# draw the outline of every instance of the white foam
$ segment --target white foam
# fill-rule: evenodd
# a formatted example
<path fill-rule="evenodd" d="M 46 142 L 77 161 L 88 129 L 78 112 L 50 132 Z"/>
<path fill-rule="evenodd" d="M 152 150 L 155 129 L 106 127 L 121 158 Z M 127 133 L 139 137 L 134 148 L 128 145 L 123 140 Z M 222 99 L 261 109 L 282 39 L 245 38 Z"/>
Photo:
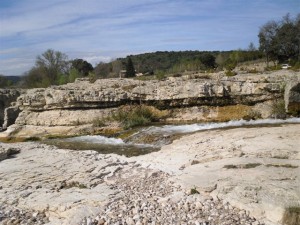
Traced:
<path fill-rule="evenodd" d="M 147 128 L 147 132 L 152 131 L 152 132 L 165 133 L 188 133 L 197 131 L 215 129 L 219 128 L 234 127 L 239 127 L 249 125 L 259 125 L 275 124 L 296 123 L 300 123 L 300 118 L 290 118 L 285 120 L 279 119 L 270 119 L 250 120 L 251 121 L 241 120 L 233 121 L 218 123 L 201 123 L 197 124 L 181 125 L 167 125 L 160 127 L 152 127 L 148 129 Z"/>
<path fill-rule="evenodd" d="M 85 136 L 81 136 L 72 138 L 68 138 L 69 141 L 80 142 L 86 142 L 100 144 L 118 145 L 122 145 L 125 144 L 123 140 L 119 138 L 109 138 L 104 136 L 98 135 L 89 135 Z"/>
<path fill-rule="evenodd" d="M 275 124 L 296 123 L 300 123 L 300 118 L 291 118 L 286 120 L 276 119 L 270 119 L 252 120 L 248 121 L 244 120 L 233 121 L 218 123 L 203 123 L 184 125 L 167 125 L 159 127 L 151 127 L 141 130 L 140 132 L 147 134 L 147 133 L 168 134 L 185 133 L 189 133 L 203 130 L 207 130 L 220 128 L 233 127 L 240 127 L 248 125 L 260 125 Z M 150 147 L 153 145 L 145 144 L 125 143 L 122 139 L 118 138 L 111 138 L 99 135 L 90 135 L 86 136 L 81 136 L 67 139 L 68 141 L 77 142 L 84 142 L 100 144 L 117 145 L 134 145 L 138 147 Z"/>

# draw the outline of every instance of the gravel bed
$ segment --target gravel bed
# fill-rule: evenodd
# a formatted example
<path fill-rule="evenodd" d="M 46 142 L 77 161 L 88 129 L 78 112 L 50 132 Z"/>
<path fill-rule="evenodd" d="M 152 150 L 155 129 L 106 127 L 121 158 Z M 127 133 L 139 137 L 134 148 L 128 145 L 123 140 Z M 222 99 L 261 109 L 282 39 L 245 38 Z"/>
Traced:
<path fill-rule="evenodd" d="M 131 174 L 128 170 L 126 178 L 122 178 L 126 172 L 122 171 L 123 174 L 116 177 L 112 188 L 118 190 L 123 193 L 123 197 L 119 198 L 112 198 L 110 202 L 106 205 L 104 210 L 95 218 L 86 218 L 82 221 L 82 225 L 99 225 L 110 224 L 119 225 L 123 224 L 134 225 L 144 224 L 159 225 L 175 224 L 216 225 L 263 225 L 258 221 L 249 215 L 246 211 L 235 208 L 225 202 L 218 200 L 213 200 L 211 197 L 198 194 L 185 193 L 181 188 L 168 180 L 168 175 L 161 172 L 153 172 L 145 176 L 137 176 L 138 172 Z M 139 169 L 140 174 L 148 173 L 143 169 Z"/>

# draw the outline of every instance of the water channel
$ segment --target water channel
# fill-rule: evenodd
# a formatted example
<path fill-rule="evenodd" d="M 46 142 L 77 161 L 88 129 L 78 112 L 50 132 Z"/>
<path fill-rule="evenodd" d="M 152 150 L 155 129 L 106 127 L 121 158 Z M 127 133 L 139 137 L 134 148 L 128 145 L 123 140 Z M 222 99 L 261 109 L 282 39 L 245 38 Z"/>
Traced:
<path fill-rule="evenodd" d="M 279 126 L 290 123 L 300 123 L 300 118 L 290 118 L 285 120 L 275 119 L 249 120 L 251 121 L 242 120 L 217 123 L 200 123 L 181 125 L 159 125 L 140 128 L 128 132 L 127 138 L 108 137 L 97 135 L 91 135 L 60 139 L 52 139 L 43 141 L 43 143 L 54 145 L 60 148 L 79 150 L 95 150 L 102 154 L 114 153 L 127 156 L 134 156 L 141 155 L 160 150 L 162 146 L 170 143 L 174 140 L 184 135 L 197 132 L 215 129 L 232 129 L 240 127 L 244 127 L 249 128 L 254 127 Z"/>

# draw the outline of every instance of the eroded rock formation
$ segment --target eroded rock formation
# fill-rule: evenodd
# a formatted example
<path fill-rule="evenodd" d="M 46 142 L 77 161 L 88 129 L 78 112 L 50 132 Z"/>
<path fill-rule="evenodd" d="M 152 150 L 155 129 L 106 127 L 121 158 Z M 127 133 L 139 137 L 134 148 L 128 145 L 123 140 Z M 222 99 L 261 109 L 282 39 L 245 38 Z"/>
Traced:
<path fill-rule="evenodd" d="M 16 101 L 16 100 L 20 95 L 21 94 L 19 90 L 13 89 L 0 89 L 0 127 L 1 129 L 3 122 L 4 124 L 4 113 L 6 108 L 11 106 L 11 103 Z"/>
<path fill-rule="evenodd" d="M 27 132 L 23 133 L 24 136 L 37 135 L 43 135 L 43 133 L 51 133 L 54 127 L 62 126 L 61 131 L 69 134 L 67 127 L 75 127 L 90 124 L 95 120 L 104 118 L 110 115 L 120 106 L 130 104 L 141 104 L 153 105 L 160 109 L 168 109 L 172 111 L 172 116 L 168 121 L 226 121 L 232 119 L 240 119 L 252 114 L 265 118 L 271 116 L 271 103 L 276 99 L 283 98 L 285 92 L 287 107 L 298 110 L 299 94 L 297 83 L 300 83 L 300 73 L 289 72 L 290 74 L 275 73 L 262 75 L 241 75 L 233 77 L 223 77 L 219 75 L 211 75 L 211 80 L 193 76 L 176 78 L 172 77 L 161 81 L 156 80 L 144 81 L 129 79 L 102 79 L 92 83 L 85 79 L 77 79 L 75 83 L 58 86 L 28 90 L 18 98 L 15 106 L 6 110 L 4 128 L 15 122 L 17 129 L 32 126 L 37 126 L 36 131 L 43 127 L 48 129 L 32 134 Z"/>

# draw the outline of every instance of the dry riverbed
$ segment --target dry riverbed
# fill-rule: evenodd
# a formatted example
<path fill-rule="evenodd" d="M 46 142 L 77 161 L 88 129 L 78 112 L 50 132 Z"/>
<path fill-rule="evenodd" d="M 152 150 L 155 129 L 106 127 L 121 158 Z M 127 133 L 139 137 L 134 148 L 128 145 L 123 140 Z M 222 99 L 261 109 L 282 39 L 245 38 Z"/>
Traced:
<path fill-rule="evenodd" d="M 225 224 L 280 224 L 286 208 L 300 205 L 300 124 L 273 127 L 253 128 L 239 128 L 224 130 L 205 131 L 185 136 L 169 145 L 163 147 L 161 151 L 142 156 L 127 158 L 123 156 L 99 154 L 93 151 L 77 151 L 65 150 L 37 143 L 0 144 L 0 194 L 0 224 L 166 224 L 204 224 L 208 225 Z"/>

